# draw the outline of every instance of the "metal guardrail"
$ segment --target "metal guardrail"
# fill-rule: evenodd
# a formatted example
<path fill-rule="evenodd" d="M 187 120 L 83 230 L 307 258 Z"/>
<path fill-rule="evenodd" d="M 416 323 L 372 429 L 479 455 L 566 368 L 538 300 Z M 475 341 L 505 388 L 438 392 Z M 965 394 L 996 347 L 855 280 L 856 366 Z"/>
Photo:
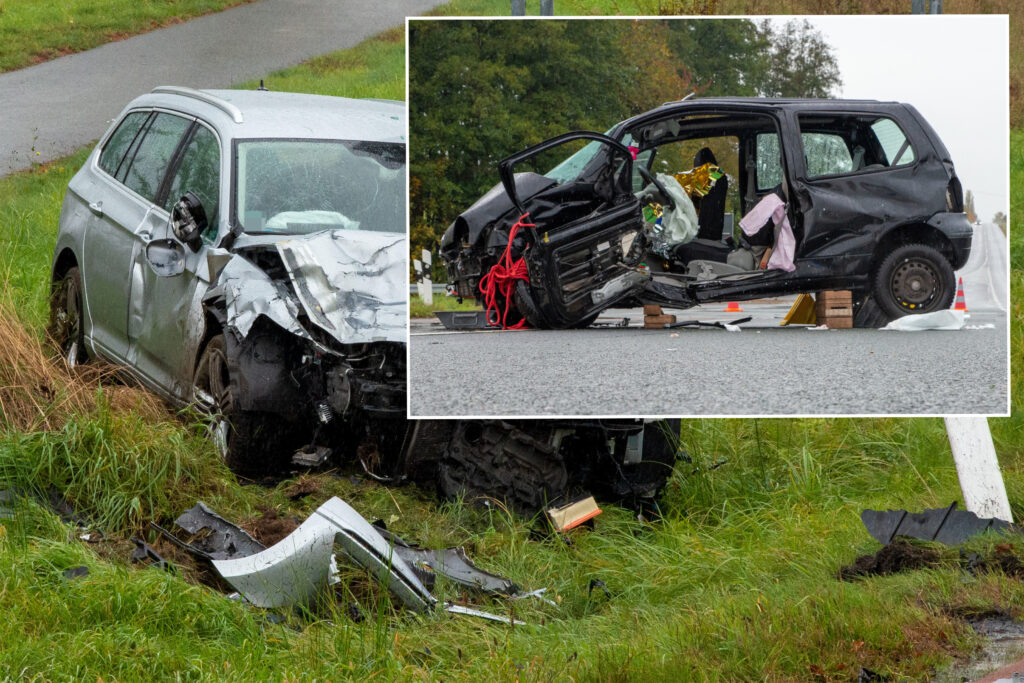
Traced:
<path fill-rule="evenodd" d="M 432 290 L 434 294 L 439 294 L 444 295 L 446 291 L 446 283 L 432 283 Z M 409 288 L 410 294 L 417 294 L 417 283 L 410 283 Z"/>

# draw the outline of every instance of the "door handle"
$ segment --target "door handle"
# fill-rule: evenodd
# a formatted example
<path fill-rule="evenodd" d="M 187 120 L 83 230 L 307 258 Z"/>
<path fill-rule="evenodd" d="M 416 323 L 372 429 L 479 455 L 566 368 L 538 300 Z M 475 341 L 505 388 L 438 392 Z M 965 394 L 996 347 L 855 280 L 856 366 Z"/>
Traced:
<path fill-rule="evenodd" d="M 102 207 L 102 201 L 90 203 L 88 205 L 89 210 L 96 216 L 102 217 L 104 214 Z"/>

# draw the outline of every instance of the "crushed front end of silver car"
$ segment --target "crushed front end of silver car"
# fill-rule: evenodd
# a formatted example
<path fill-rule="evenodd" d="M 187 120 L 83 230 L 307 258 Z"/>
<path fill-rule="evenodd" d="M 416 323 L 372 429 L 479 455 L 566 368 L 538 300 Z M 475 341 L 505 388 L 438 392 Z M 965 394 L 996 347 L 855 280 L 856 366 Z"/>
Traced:
<path fill-rule="evenodd" d="M 280 439 L 295 435 L 292 446 L 339 448 L 355 444 L 364 461 L 377 461 L 381 452 L 399 447 L 405 430 L 406 378 L 404 341 L 406 310 L 403 287 L 405 273 L 404 234 L 334 230 L 283 240 L 241 236 L 202 301 L 207 318 L 224 332 L 228 405 L 197 381 L 197 400 L 225 412 L 227 418 L 246 422 L 250 416 L 276 422 L 272 432 L 264 428 L 266 439 L 246 440 L 247 453 L 233 452 L 238 444 L 224 443 L 231 466 L 253 471 L 261 466 L 260 450 L 283 445 Z M 211 377 L 200 364 L 219 361 L 207 354 L 201 358 L 196 377 Z"/>

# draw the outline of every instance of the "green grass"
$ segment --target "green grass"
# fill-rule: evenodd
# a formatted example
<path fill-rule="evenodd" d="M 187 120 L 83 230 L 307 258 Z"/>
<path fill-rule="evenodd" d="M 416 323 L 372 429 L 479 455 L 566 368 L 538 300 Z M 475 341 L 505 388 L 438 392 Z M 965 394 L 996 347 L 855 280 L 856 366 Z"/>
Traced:
<path fill-rule="evenodd" d="M 65 55 L 90 49 L 111 41 L 118 40 L 247 2 L 253 0 L 0 0 L 0 72 L 17 69 Z"/>
<path fill-rule="evenodd" d="M 997 573 L 972 577 L 959 569 L 956 550 L 946 550 L 943 567 L 846 584 L 835 579 L 836 568 L 878 548 L 857 519 L 863 507 L 916 509 L 944 505 L 961 497 L 942 422 L 935 419 L 795 420 L 687 420 L 681 437 L 694 462 L 679 464 L 663 498 L 664 521 L 641 525 L 628 511 L 607 504 L 594 529 L 573 532 L 573 544 L 531 538 L 531 521 L 461 504 L 439 503 L 431 490 L 393 487 L 326 474 L 303 478 L 314 493 L 293 501 L 294 479 L 270 487 L 240 486 L 219 462 L 198 425 L 99 409 L 49 433 L 0 432 L 0 481 L 26 492 L 62 489 L 81 514 L 111 533 L 111 542 L 85 546 L 51 513 L 30 502 L 22 503 L 14 520 L 0 520 L 0 678 L 119 680 L 184 679 L 569 680 L 811 680 L 853 680 L 862 665 L 900 679 L 923 680 L 955 658 L 972 654 L 981 641 L 954 613 L 1004 608 L 1021 617 L 1024 583 Z M 482 568 L 507 575 L 529 589 L 547 587 L 558 608 L 534 601 L 513 602 L 516 616 L 529 623 L 516 629 L 447 614 L 418 618 L 396 607 L 360 571 L 344 569 L 342 590 L 370 616 L 359 625 L 347 619 L 343 604 L 304 614 L 285 613 L 285 624 L 267 624 L 264 611 L 248 608 L 196 583 L 186 566 L 177 575 L 128 566 L 125 537 L 136 532 L 155 540 L 142 524 L 151 519 L 166 524 L 200 498 L 233 520 L 249 522 L 265 507 L 304 518 L 330 495 L 340 495 L 369 519 L 382 518 L 396 532 L 427 546 L 463 544 Z M 26 325 L 40 333 L 46 316 L 46 281 L 64 186 L 86 152 L 0 181 L 0 271 Z M 990 420 L 1016 518 L 1024 517 L 1024 392 L 1018 371 L 1013 378 L 1013 417 Z M 375 67 L 352 54 L 271 77 L 309 79 L 301 89 L 318 93 L 330 83 L 369 81 L 357 72 Z M 1012 133 L 1012 214 L 1024 208 L 1024 131 Z M 1013 302 L 1024 300 L 1024 238 L 1012 232 Z M 1011 310 L 1015 369 L 1021 346 L 1021 305 Z M 91 570 L 86 578 L 65 580 L 62 571 L 83 564 Z M 603 579 L 613 596 L 586 592 L 591 578 Z M 363 45 L 358 55 L 392 54 L 388 45 Z M 486 609 L 508 611 L 509 602 L 484 600 Z M 988 551 L 997 539 L 980 539 L 971 548 Z M 438 595 L 453 598 L 458 591 L 442 584 Z M 1012 538 L 1018 555 L 1024 555 L 1024 542 Z"/>
<path fill-rule="evenodd" d="M 422 301 L 418 295 L 411 295 L 410 300 L 410 317 L 415 318 L 434 318 L 433 311 L 464 311 L 479 310 L 482 308 L 472 300 L 465 300 L 460 304 L 456 298 L 435 294 L 433 300 L 433 304 L 428 306 Z"/>
<path fill-rule="evenodd" d="M 266 87 L 272 90 L 361 98 L 377 98 L 399 100 L 405 100 L 405 85 L 404 26 L 389 29 L 352 48 L 311 59 L 297 66 L 271 73 L 264 79 Z M 252 89 L 259 85 L 259 78 L 236 86 L 240 88 Z"/>

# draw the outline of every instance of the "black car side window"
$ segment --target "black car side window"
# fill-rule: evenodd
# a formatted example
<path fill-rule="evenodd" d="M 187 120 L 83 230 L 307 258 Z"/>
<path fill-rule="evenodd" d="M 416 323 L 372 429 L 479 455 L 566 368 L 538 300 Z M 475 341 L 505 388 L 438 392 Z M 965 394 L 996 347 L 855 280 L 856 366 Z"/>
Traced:
<path fill-rule="evenodd" d="M 124 180 L 126 185 L 150 201 L 155 201 L 159 188 L 167 170 L 168 165 L 184 134 L 191 124 L 191 120 L 165 113 L 159 113 L 150 126 L 136 152 Z"/>
<path fill-rule="evenodd" d="M 863 171 L 875 171 L 913 164 L 916 160 L 916 154 L 909 140 L 899 126 L 893 119 L 875 114 L 824 114 L 813 113 L 798 115 L 808 179 L 830 176 L 846 175 Z"/>
<path fill-rule="evenodd" d="M 202 203 L 208 222 L 208 227 L 203 236 L 209 241 L 216 235 L 219 208 L 220 170 L 220 147 L 216 135 L 203 125 L 197 125 L 193 134 L 184 149 L 179 166 L 173 177 L 163 207 L 169 211 L 171 206 L 187 192 L 191 191 L 197 195 Z"/>
<path fill-rule="evenodd" d="M 769 190 L 783 182 L 783 174 L 781 162 L 781 153 L 778 133 L 759 133 L 756 137 L 756 185 L 758 191 Z"/>
<path fill-rule="evenodd" d="M 110 175 L 116 177 L 126 153 L 138 134 L 151 112 L 134 112 L 127 115 L 122 121 L 106 143 L 99 157 L 99 167 Z"/>

